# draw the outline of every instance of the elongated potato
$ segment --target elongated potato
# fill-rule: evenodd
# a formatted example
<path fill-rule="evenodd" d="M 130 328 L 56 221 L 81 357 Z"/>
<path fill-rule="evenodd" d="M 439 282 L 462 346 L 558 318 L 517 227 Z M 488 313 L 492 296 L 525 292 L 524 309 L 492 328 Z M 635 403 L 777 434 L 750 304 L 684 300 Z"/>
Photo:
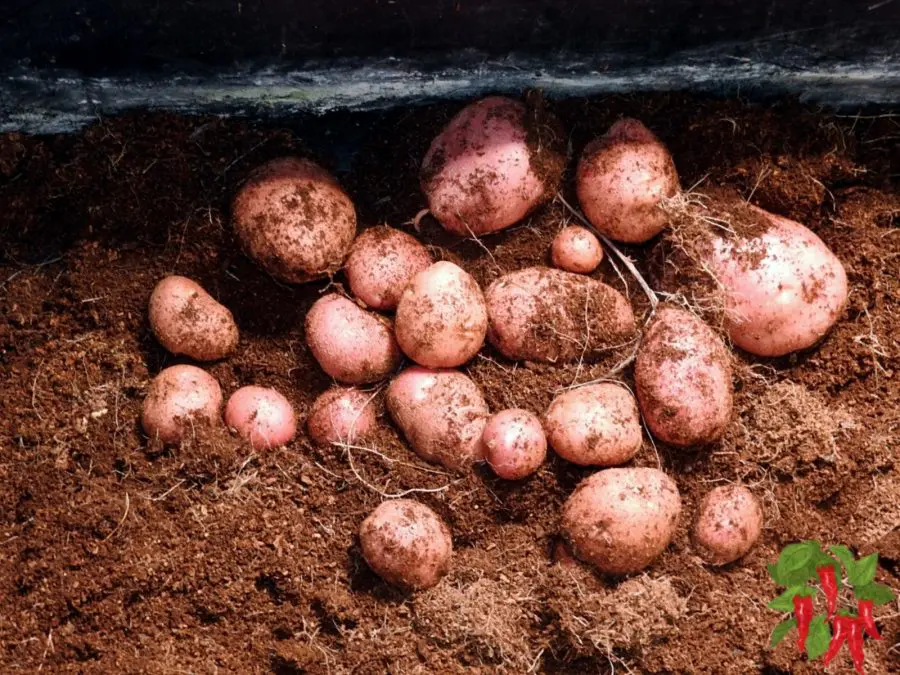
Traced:
<path fill-rule="evenodd" d="M 744 556 L 755 544 L 761 533 L 763 522 L 763 513 L 759 501 L 748 488 L 738 485 L 729 485 L 713 489 L 702 500 L 697 518 L 692 529 L 692 540 L 700 556 L 712 565 L 722 565 L 730 563 Z"/>
<path fill-rule="evenodd" d="M 142 425 L 145 432 L 151 439 L 158 439 L 166 444 L 176 444 L 192 435 L 197 427 L 219 424 L 223 398 L 220 386 L 213 377 L 201 369 L 190 365 L 176 365 L 162 370 L 153 380 L 143 404 Z"/>

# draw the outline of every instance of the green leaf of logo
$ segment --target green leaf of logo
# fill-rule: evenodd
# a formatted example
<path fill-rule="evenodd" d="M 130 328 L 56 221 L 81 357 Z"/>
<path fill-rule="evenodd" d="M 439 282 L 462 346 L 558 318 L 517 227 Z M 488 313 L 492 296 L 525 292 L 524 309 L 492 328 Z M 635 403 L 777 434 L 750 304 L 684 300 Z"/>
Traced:
<path fill-rule="evenodd" d="M 871 600 L 875 606 L 886 604 L 894 600 L 896 596 L 890 587 L 876 582 L 873 582 L 863 586 L 854 587 L 854 594 L 857 600 Z"/>
<path fill-rule="evenodd" d="M 777 566 L 774 564 L 768 564 L 767 569 L 770 576 L 775 583 L 775 584 L 780 586 L 784 585 L 778 575 L 777 570 Z"/>
<path fill-rule="evenodd" d="M 770 649 L 774 649 L 797 624 L 796 619 L 791 618 L 783 621 L 776 625 L 772 632 L 769 645 Z"/>
<path fill-rule="evenodd" d="M 856 563 L 856 559 L 854 555 L 847 546 L 841 545 L 830 546 L 829 549 L 833 555 L 839 559 L 844 566 L 848 577 L 854 568 Z"/>
<path fill-rule="evenodd" d="M 793 599 L 796 596 L 809 596 L 814 595 L 814 589 L 804 584 L 790 587 L 780 595 L 768 603 L 767 608 L 782 612 L 789 612 L 794 610 Z"/>
<path fill-rule="evenodd" d="M 852 570 L 848 572 L 849 581 L 854 587 L 867 585 L 873 581 L 877 567 L 878 557 L 878 553 L 874 553 L 858 560 Z"/>
<path fill-rule="evenodd" d="M 817 659 L 824 654 L 827 650 L 831 640 L 831 631 L 824 614 L 815 615 L 810 623 L 809 632 L 805 644 L 807 654 L 810 661 Z"/>
<path fill-rule="evenodd" d="M 813 573 L 810 563 L 815 553 L 819 550 L 819 546 L 813 542 L 809 541 L 787 545 L 782 552 L 776 566 L 776 572 L 779 578 L 786 583 L 798 583 L 796 579 L 798 574 L 803 575 L 802 581 L 808 579 Z"/>

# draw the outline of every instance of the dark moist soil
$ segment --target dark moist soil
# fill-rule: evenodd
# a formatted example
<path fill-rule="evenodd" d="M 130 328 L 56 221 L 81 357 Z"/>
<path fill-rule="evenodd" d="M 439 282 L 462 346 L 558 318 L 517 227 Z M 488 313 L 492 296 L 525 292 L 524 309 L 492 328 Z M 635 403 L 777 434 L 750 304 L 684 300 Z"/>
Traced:
<path fill-rule="evenodd" d="M 767 637 L 779 617 L 764 606 L 776 593 L 764 567 L 786 543 L 809 537 L 883 555 L 877 579 L 900 588 L 900 369 L 900 154 L 897 117 L 839 117 L 788 103 L 764 106 L 658 95 L 551 103 L 576 154 L 621 115 L 638 116 L 671 147 L 684 186 L 719 184 L 814 229 L 846 264 L 851 286 L 849 306 L 827 340 L 810 352 L 772 361 L 737 355 L 735 419 L 720 444 L 699 452 L 676 451 L 647 440 L 634 465 L 663 466 L 680 486 L 685 510 L 673 544 L 643 575 L 615 582 L 595 577 L 575 563 L 551 564 L 561 503 L 588 471 L 551 458 L 531 480 L 505 484 L 480 469 L 461 479 L 445 475 L 414 457 L 385 418 L 369 452 L 314 449 L 303 433 L 285 449 L 255 454 L 224 430 L 213 430 L 174 450 L 150 445 L 138 430 L 141 403 L 152 375 L 174 362 L 149 335 L 145 308 L 154 282 L 170 272 L 192 277 L 233 311 L 242 334 L 232 357 L 207 367 L 227 393 L 248 383 L 277 387 L 305 418 L 313 399 L 330 385 L 304 346 L 303 316 L 328 282 L 289 287 L 275 282 L 239 253 L 226 211 L 238 183 L 256 165 L 287 152 L 309 153 L 337 173 L 356 203 L 361 225 L 405 225 L 424 205 L 416 170 L 430 140 L 459 104 L 301 121 L 293 128 L 245 121 L 152 114 L 105 119 L 77 134 L 55 137 L 0 136 L 0 660 L 2 672 L 221 673 L 610 672 L 689 673 L 820 672 L 797 656 L 789 639 L 770 652 Z M 355 537 L 361 520 L 389 493 L 444 489 L 412 495 L 434 508 L 450 526 L 456 550 L 452 570 L 437 588 L 410 596 L 385 586 L 362 562 Z M 759 545 L 740 562 L 718 570 L 702 565 L 689 544 L 688 522 L 706 490 L 735 480 L 749 484 L 765 504 L 765 528 Z M 482 239 L 485 247 L 448 236 L 426 217 L 421 237 L 439 257 L 459 262 L 484 285 L 503 272 L 545 262 L 551 237 L 570 217 L 551 204 L 512 230 Z M 604 377 L 621 355 L 568 366 L 511 364 L 487 348 L 467 368 L 495 410 L 516 405 L 541 414 L 559 387 Z M 877 610 L 885 640 L 866 643 L 868 673 L 900 671 L 900 622 L 896 604 Z M 607 258 L 595 276 L 629 293 L 640 319 L 647 305 L 632 279 L 625 290 Z M 844 655 L 834 672 L 851 672 Z M 628 249 L 643 262 L 647 250 Z"/>

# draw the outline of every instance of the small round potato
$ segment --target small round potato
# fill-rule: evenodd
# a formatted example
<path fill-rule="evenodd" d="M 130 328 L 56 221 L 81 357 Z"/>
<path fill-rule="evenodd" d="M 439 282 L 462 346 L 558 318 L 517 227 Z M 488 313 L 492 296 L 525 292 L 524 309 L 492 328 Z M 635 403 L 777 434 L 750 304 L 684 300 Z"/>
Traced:
<path fill-rule="evenodd" d="M 351 247 L 344 269 L 352 293 L 369 307 L 377 310 L 392 311 L 396 308 L 402 293 L 416 275 L 429 267 L 433 261 L 425 246 L 409 234 L 387 226 L 369 228 L 361 233 Z"/>
<path fill-rule="evenodd" d="M 681 509 L 681 499 L 676 485 L 664 472 L 650 468 L 614 468 L 597 472 L 581 482 L 563 506 L 562 532 L 573 554 L 579 559 L 592 565 L 601 573 L 619 575 L 637 572 L 647 567 L 665 550 L 675 533 Z"/>
<path fill-rule="evenodd" d="M 345 444 L 352 445 L 371 434 L 377 424 L 374 408 L 371 402 L 372 395 L 354 388 L 333 387 L 318 397 L 313 404 L 307 422 L 308 433 L 313 442 L 319 445 Z"/>
<path fill-rule="evenodd" d="M 583 466 L 613 466 L 625 463 L 634 457 L 642 446 L 642 431 L 639 412 L 635 399 L 625 387 L 612 383 L 600 383 L 570 390 L 559 395 L 552 401 L 545 415 L 545 426 L 550 444 L 556 453 L 568 461 Z"/>
<path fill-rule="evenodd" d="M 289 283 L 302 283 L 333 274 L 340 269 L 356 233 L 356 217 L 354 205 L 333 176 L 312 161 L 293 157 L 284 157 L 271 161 L 254 171 L 235 198 L 232 209 L 234 228 L 245 252 L 272 276 Z"/>
<path fill-rule="evenodd" d="M 368 565 L 386 582 L 406 590 L 422 590 L 435 586 L 449 570 L 452 554 L 452 541 L 450 531 L 438 515 L 430 508 L 416 501 L 407 499 L 397 499 L 381 503 L 361 524 L 359 535 L 362 554 Z"/>
<path fill-rule="evenodd" d="M 750 490 L 743 486 L 731 485 L 716 488 L 709 492 L 701 502 L 698 516 L 692 531 L 692 540 L 701 557 L 713 565 L 722 565 L 730 563 L 744 556 L 755 544 L 761 533 L 763 521 L 763 515 L 760 503 Z"/>
<path fill-rule="evenodd" d="M 517 480 L 527 477 L 536 471 L 546 458 L 547 442 L 540 420 L 529 411 L 520 409 L 508 409 L 495 414 L 489 419 L 482 436 L 483 451 L 486 461 L 497 476 L 507 480 Z"/>
<path fill-rule="evenodd" d="M 577 195 L 586 217 L 597 230 L 611 239 L 629 243 L 646 242 L 663 230 L 666 224 L 666 216 L 659 206 L 664 198 L 674 196 L 680 188 L 678 176 L 672 157 L 663 143 L 639 121 L 625 118 L 613 124 L 603 137 L 592 142 L 585 148 L 577 169 L 576 182 Z"/>
<path fill-rule="evenodd" d="M 364 310 L 347 298 L 332 292 L 322 297 L 313 304 L 306 316 L 305 327 L 307 343 L 314 357 L 325 372 L 339 382 L 347 384 L 369 384 L 383 379 L 399 365 L 401 356 L 389 321 L 377 314 Z"/>
<path fill-rule="evenodd" d="M 145 432 L 151 439 L 158 439 L 166 444 L 176 444 L 192 435 L 197 426 L 219 424 L 223 398 L 220 386 L 213 377 L 201 369 L 190 365 L 176 365 L 163 370 L 153 380 L 143 404 L 142 425 Z"/>
<path fill-rule="evenodd" d="M 257 450 L 282 446 L 294 438 L 297 427 L 296 416 L 292 405 L 285 397 L 274 389 L 255 386 L 245 386 L 235 391 L 227 402 L 224 415 L 226 424 L 237 431 L 241 437 L 249 441 L 252 447 Z"/>
<path fill-rule="evenodd" d="M 551 246 L 551 259 L 554 266 L 565 271 L 573 273 L 588 274 L 594 271 L 599 265 L 603 258 L 603 250 L 599 240 L 591 231 L 584 227 L 571 225 L 564 228 L 556 235 Z"/>
<path fill-rule="evenodd" d="M 199 361 L 213 361 L 227 357 L 237 346 L 239 336 L 237 327 L 230 311 L 215 300 L 198 284 L 183 276 L 170 276 L 161 280 L 152 292 L 149 303 L 149 322 L 154 335 L 163 347 L 173 354 L 186 356 Z"/>
<path fill-rule="evenodd" d="M 447 368 L 459 366 L 470 360 L 483 346 L 488 324 L 487 310 L 483 293 L 474 278 L 452 262 L 440 261 L 416 275 L 403 292 L 398 305 L 395 320 L 395 330 L 398 344 L 404 353 L 416 363 L 431 368 Z"/>

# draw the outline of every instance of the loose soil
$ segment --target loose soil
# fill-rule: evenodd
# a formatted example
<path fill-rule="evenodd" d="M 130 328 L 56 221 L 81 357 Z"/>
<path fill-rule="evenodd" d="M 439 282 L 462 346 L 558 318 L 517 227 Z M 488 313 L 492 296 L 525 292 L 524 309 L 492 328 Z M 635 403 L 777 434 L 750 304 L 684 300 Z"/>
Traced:
<path fill-rule="evenodd" d="M 786 543 L 810 537 L 883 555 L 877 579 L 900 589 L 900 219 L 898 119 L 890 116 L 839 117 L 787 102 L 765 106 L 666 95 L 549 102 L 567 132 L 573 156 L 623 114 L 639 117 L 671 148 L 684 186 L 726 186 L 753 203 L 808 224 L 845 262 L 851 285 L 850 305 L 826 341 L 808 352 L 770 361 L 737 354 L 735 418 L 721 443 L 700 452 L 677 451 L 646 439 L 634 465 L 661 466 L 679 483 L 685 510 L 673 544 L 644 574 L 618 581 L 596 577 L 571 560 L 553 561 L 561 503 L 588 471 L 551 457 L 533 479 L 506 484 L 480 469 L 462 477 L 447 475 L 413 456 L 385 416 L 369 450 L 316 449 L 303 434 L 286 448 L 256 454 L 224 430 L 211 430 L 172 450 L 150 444 L 139 430 L 139 413 L 150 379 L 164 366 L 183 361 L 167 355 L 149 333 L 146 312 L 150 289 L 166 273 L 189 275 L 233 311 L 242 334 L 231 358 L 207 367 L 227 393 L 246 383 L 273 386 L 288 396 L 304 419 L 314 398 L 330 385 L 305 346 L 302 318 L 329 282 L 289 286 L 274 281 L 239 252 L 227 216 L 236 187 L 254 166 L 285 153 L 310 154 L 336 173 L 357 204 L 360 225 L 406 225 L 424 205 L 416 170 L 432 136 L 461 107 L 455 104 L 362 115 L 342 114 L 285 124 L 152 114 L 103 119 L 80 133 L 56 137 L 0 136 L 0 671 L 6 673 L 436 673 L 479 672 L 820 673 L 796 655 L 790 640 L 769 652 L 768 635 L 779 617 L 764 606 L 776 594 L 765 567 Z M 389 588 L 366 567 L 355 539 L 360 522 L 384 497 L 418 489 L 411 495 L 437 510 L 453 532 L 453 569 L 437 587 L 411 596 Z M 448 235 L 426 217 L 420 236 L 437 257 L 457 261 L 485 285 L 504 272 L 546 262 L 551 237 L 572 218 L 552 203 L 514 229 L 472 243 Z M 706 490 L 737 480 L 751 486 L 765 504 L 765 528 L 759 545 L 740 562 L 716 570 L 701 563 L 688 539 L 689 521 Z M 569 365 L 510 363 L 488 348 L 466 367 L 494 410 L 514 406 L 542 413 L 558 389 L 606 376 L 621 362 L 621 353 Z M 868 672 L 900 671 L 900 615 L 896 604 L 878 610 L 885 641 L 867 643 Z M 633 279 L 616 275 L 609 255 L 594 276 L 629 294 L 640 319 L 647 303 Z M 628 248 L 649 275 L 649 248 Z M 570 160 L 565 193 L 573 204 Z M 834 672 L 851 672 L 844 655 Z M 630 367 L 617 376 L 631 384 Z"/>

